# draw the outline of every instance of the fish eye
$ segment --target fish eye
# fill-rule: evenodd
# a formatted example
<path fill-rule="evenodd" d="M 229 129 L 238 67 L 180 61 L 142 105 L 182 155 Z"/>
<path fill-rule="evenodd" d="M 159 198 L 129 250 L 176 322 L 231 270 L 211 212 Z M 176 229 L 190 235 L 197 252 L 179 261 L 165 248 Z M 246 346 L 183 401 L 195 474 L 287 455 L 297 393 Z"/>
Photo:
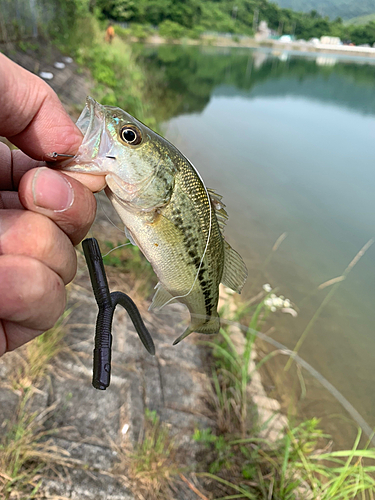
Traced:
<path fill-rule="evenodd" d="M 128 144 L 135 145 L 139 145 L 142 141 L 142 136 L 141 132 L 136 126 L 132 125 L 126 125 L 121 129 L 120 133 L 122 140 Z"/>

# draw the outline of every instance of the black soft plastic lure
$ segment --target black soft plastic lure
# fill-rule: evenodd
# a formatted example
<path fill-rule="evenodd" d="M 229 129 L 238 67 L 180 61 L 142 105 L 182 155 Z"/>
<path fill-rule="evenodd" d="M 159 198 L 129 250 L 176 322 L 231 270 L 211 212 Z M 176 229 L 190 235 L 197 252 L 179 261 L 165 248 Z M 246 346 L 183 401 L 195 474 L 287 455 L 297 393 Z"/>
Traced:
<path fill-rule="evenodd" d="M 118 304 L 124 307 L 128 313 L 139 336 L 144 346 L 151 355 L 155 355 L 155 347 L 152 339 L 142 319 L 137 307 L 131 298 L 123 292 L 110 292 L 102 258 L 98 243 L 95 237 L 83 240 L 82 245 L 88 269 L 95 298 L 99 309 L 96 322 L 95 341 L 95 346 L 93 354 L 93 374 L 92 385 L 97 389 L 104 390 L 110 385 L 111 363 L 112 331 L 112 322 L 115 309 Z"/>

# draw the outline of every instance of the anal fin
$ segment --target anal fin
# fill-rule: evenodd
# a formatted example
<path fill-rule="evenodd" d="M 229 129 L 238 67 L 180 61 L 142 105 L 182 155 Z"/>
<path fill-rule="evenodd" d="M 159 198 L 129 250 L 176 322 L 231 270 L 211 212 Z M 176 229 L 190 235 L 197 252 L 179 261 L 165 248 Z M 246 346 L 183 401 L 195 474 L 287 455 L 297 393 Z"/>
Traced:
<path fill-rule="evenodd" d="M 224 240 L 224 267 L 222 279 L 221 281 L 223 285 L 228 287 L 235 291 L 235 292 L 240 293 L 244 285 L 248 275 L 248 272 L 245 264 L 241 256 Z"/>
<path fill-rule="evenodd" d="M 152 302 L 149 308 L 149 310 L 159 310 L 163 308 L 166 303 L 171 303 L 175 300 L 173 296 L 164 288 L 160 282 L 159 281 L 155 287 L 156 291 L 153 297 Z"/>

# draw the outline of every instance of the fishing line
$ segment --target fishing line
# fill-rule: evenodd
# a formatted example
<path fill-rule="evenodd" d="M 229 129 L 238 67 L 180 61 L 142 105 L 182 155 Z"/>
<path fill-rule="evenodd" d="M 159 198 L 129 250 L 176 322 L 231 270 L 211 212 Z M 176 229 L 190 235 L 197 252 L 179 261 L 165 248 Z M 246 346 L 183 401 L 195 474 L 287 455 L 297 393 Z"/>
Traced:
<path fill-rule="evenodd" d="M 112 249 L 104 255 L 102 255 L 102 259 L 103 258 L 107 256 L 112 252 L 120 248 L 127 246 L 131 244 L 131 242 L 127 242 L 127 243 L 119 245 L 116 247 Z"/>
<path fill-rule="evenodd" d="M 178 296 L 171 297 L 160 309 L 161 309 L 167 305 L 172 301 L 176 299 L 187 297 L 192 291 L 194 287 L 196 282 L 205 256 L 207 251 L 210 239 L 211 234 L 212 218 L 212 203 L 207 189 L 203 180 L 201 176 L 197 170 L 187 157 L 183 155 L 184 157 L 190 164 L 200 180 L 206 193 L 209 204 L 210 211 L 208 236 L 204 251 L 194 280 L 192 285 L 190 289 L 186 294 Z"/>
<path fill-rule="evenodd" d="M 124 234 L 124 230 L 118 227 L 110 218 L 107 214 L 105 210 L 102 202 L 100 198 L 100 196 L 97 197 L 98 203 L 105 216 L 112 225 L 117 229 Z"/>

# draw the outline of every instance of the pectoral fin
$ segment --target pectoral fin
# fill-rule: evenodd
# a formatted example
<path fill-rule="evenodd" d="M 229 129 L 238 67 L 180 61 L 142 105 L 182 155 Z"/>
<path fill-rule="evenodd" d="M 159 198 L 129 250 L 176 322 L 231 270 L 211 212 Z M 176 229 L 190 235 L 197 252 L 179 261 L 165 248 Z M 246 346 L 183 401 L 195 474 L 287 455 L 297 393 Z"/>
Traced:
<path fill-rule="evenodd" d="M 171 303 L 174 301 L 174 297 L 164 288 L 160 282 L 155 286 L 156 291 L 153 297 L 151 305 L 149 306 L 149 310 L 159 310 L 163 308 L 166 303 Z"/>
<path fill-rule="evenodd" d="M 224 242 L 224 268 L 221 283 L 226 286 L 238 293 L 240 293 L 244 285 L 248 275 L 248 272 L 246 266 L 241 257 L 225 240 Z"/>
<path fill-rule="evenodd" d="M 138 246 L 136 242 L 134 240 L 132 235 L 129 230 L 125 225 L 124 227 L 125 235 L 132 245 L 137 246 Z"/>

